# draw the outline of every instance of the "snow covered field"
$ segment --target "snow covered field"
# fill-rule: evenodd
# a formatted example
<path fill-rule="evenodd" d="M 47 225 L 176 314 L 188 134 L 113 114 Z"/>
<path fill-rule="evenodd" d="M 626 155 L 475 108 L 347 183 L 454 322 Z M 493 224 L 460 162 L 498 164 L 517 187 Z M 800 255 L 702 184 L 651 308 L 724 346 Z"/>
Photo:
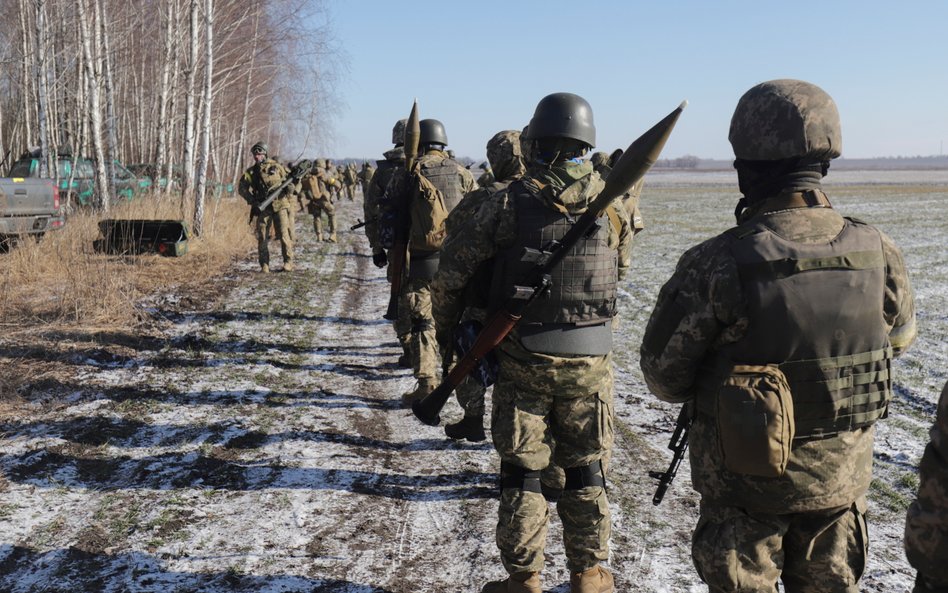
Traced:
<path fill-rule="evenodd" d="M 412 386 L 410 373 L 396 367 L 397 345 L 388 324 L 380 319 L 388 296 L 383 272 L 373 267 L 361 232 L 341 232 L 339 244 L 315 243 L 308 216 L 298 217 L 298 270 L 261 276 L 250 253 L 221 290 L 220 302 L 201 304 L 180 295 L 161 295 L 145 305 L 165 325 L 167 339 L 143 341 L 132 356 L 93 353 L 74 358 L 72 379 L 38 386 L 31 397 L 0 419 L 0 591 L 205 591 L 368 592 L 477 591 L 485 580 L 504 575 L 494 544 L 496 458 L 488 444 L 455 444 L 439 428 L 424 427 L 399 405 L 398 394 Z M 647 179 L 642 208 L 647 228 L 636 241 L 634 271 L 622 287 L 616 356 L 618 435 L 610 486 L 614 525 L 611 566 L 621 591 L 704 591 L 690 562 L 689 541 L 697 513 L 697 497 L 690 488 L 687 460 L 661 507 L 650 504 L 655 484 L 647 471 L 665 469 L 671 454 L 664 448 L 678 411 L 647 394 L 638 365 L 638 344 L 657 292 L 686 248 L 729 227 L 737 193 L 730 173 L 655 173 Z M 948 176 L 945 172 L 831 173 L 825 187 L 837 209 L 880 226 L 903 247 L 916 292 L 920 335 L 917 344 L 895 364 L 896 397 L 890 418 L 880 424 L 870 505 L 870 561 L 861 588 L 874 592 L 909 591 L 914 576 L 900 548 L 905 510 L 917 484 L 916 470 L 938 395 L 948 375 L 948 254 Z M 546 591 L 569 591 L 556 513 L 543 578 Z M 340 229 L 362 216 L 358 204 L 341 203 Z M 447 416 L 461 414 L 452 400 Z"/>

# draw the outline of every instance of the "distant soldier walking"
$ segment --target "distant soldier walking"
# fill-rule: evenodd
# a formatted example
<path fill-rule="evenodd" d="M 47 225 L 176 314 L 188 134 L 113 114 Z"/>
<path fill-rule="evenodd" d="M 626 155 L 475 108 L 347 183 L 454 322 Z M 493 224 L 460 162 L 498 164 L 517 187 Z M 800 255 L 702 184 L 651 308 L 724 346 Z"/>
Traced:
<path fill-rule="evenodd" d="M 291 226 L 291 202 L 292 188 L 290 187 L 261 211 L 258 207 L 267 197 L 269 193 L 282 184 L 287 178 L 289 173 L 280 163 L 268 157 L 269 149 L 265 143 L 257 142 L 251 149 L 255 163 L 243 173 L 238 186 L 238 194 L 252 207 L 252 217 L 256 222 L 256 233 L 258 244 L 258 259 L 262 273 L 270 272 L 269 235 L 269 225 L 274 224 L 280 242 L 285 271 L 293 271 L 293 242 Z"/>
<path fill-rule="evenodd" d="M 869 224 L 836 213 L 823 190 L 820 181 L 842 149 L 839 116 L 833 99 L 816 85 L 796 80 L 776 80 L 754 86 L 740 98 L 731 121 L 729 136 L 735 155 L 741 199 L 736 210 L 737 226 L 688 250 L 660 292 L 641 344 L 641 368 L 650 389 L 660 400 L 685 403 L 692 412 L 690 447 L 692 482 L 701 495 L 700 516 L 692 538 L 693 562 L 710 591 L 774 593 L 779 579 L 788 593 L 831 592 L 858 593 L 868 549 L 865 496 L 871 481 L 874 422 L 885 417 L 892 394 L 891 361 L 912 344 L 916 336 L 914 301 L 902 255 L 890 238 Z"/>
<path fill-rule="evenodd" d="M 326 163 L 324 159 L 316 159 L 310 174 L 302 179 L 303 190 L 308 198 L 307 207 L 308 212 L 313 216 L 313 227 L 318 241 L 337 242 L 335 209 L 329 185 L 331 177 L 326 168 Z M 323 233 L 322 222 L 323 213 L 327 219 L 327 232 Z"/>

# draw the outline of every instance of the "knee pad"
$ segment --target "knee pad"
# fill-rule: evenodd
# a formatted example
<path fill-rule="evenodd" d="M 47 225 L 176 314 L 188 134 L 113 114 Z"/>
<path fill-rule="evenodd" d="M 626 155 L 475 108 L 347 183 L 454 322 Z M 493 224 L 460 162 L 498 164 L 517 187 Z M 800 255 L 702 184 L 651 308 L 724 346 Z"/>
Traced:
<path fill-rule="evenodd" d="M 508 489 L 515 489 L 537 493 L 541 493 L 540 470 L 528 470 L 522 467 L 502 461 L 499 487 L 501 491 Z"/>
<path fill-rule="evenodd" d="M 429 330 L 433 330 L 435 326 L 433 320 L 425 318 L 412 318 L 411 321 L 412 325 L 411 329 L 411 333 L 422 333 Z"/>
<path fill-rule="evenodd" d="M 587 465 L 565 469 L 565 485 L 564 490 L 578 490 L 586 487 L 595 486 L 605 488 L 605 478 L 600 459 Z"/>

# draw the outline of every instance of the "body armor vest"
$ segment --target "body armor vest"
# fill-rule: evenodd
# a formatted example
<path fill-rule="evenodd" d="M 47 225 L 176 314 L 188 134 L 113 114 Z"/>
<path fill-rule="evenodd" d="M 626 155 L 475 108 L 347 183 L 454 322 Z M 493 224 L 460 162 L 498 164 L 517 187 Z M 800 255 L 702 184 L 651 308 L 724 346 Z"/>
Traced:
<path fill-rule="evenodd" d="M 608 246 L 609 220 L 602 215 L 593 230 L 578 242 L 551 272 L 551 286 L 548 292 L 535 300 L 525 311 L 517 329 L 524 347 L 533 352 L 589 356 L 609 354 L 612 347 L 612 319 L 615 315 L 618 271 L 618 252 Z M 517 240 L 511 247 L 497 255 L 491 293 L 491 308 L 496 309 L 512 295 L 517 284 L 532 284 L 536 279 L 529 276 L 535 265 L 522 260 L 526 249 L 539 250 L 563 238 L 574 222 L 567 215 L 549 208 L 528 192 L 521 182 L 514 182 L 510 187 L 517 218 Z"/>
<path fill-rule="evenodd" d="M 452 159 L 447 158 L 437 164 L 429 164 L 423 161 L 420 168 L 422 175 L 432 183 L 442 194 L 445 202 L 445 206 L 450 213 L 463 197 L 462 189 L 458 171 L 462 166 Z"/>
<path fill-rule="evenodd" d="M 746 335 L 738 342 L 721 347 L 711 365 L 726 373 L 731 364 L 777 364 L 787 379 L 792 397 L 797 439 L 818 438 L 866 427 L 885 416 L 891 395 L 890 365 L 892 356 L 883 310 L 886 266 L 880 232 L 865 224 L 848 218 L 840 234 L 827 244 L 804 244 L 784 239 L 762 224 L 752 222 L 730 230 L 732 255 L 737 263 L 750 321 Z M 699 402 L 714 399 L 698 397 Z"/>

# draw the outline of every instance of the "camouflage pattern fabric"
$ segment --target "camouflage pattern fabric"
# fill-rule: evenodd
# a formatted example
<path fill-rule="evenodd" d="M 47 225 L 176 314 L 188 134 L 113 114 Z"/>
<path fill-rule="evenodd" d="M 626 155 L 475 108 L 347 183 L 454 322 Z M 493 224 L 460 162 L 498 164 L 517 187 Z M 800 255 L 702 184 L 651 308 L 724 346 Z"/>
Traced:
<path fill-rule="evenodd" d="M 437 382 L 438 371 L 441 367 L 441 358 L 439 352 L 432 312 L 430 289 L 430 280 L 421 278 L 409 279 L 405 298 L 411 321 L 411 348 L 413 371 L 415 378 L 420 381 Z"/>
<path fill-rule="evenodd" d="M 486 170 L 476 179 L 476 183 L 478 187 L 485 188 L 490 185 L 496 181 L 494 174 L 491 170 Z"/>
<path fill-rule="evenodd" d="M 694 418 L 689 438 L 692 479 L 703 500 L 699 528 L 708 523 L 721 524 L 722 537 L 742 513 L 770 517 L 760 525 L 775 525 L 771 517 L 791 515 L 797 517 L 789 523 L 790 533 L 781 532 L 783 539 L 804 537 L 796 529 L 832 509 L 849 508 L 867 492 L 871 478 L 874 426 L 818 439 L 794 441 L 784 474 L 776 479 L 733 473 L 725 470 L 715 421 L 702 413 Z M 687 402 L 696 396 L 695 387 L 703 379 L 702 364 L 720 347 L 741 340 L 751 322 L 736 263 L 730 253 L 726 233 L 688 250 L 681 258 L 671 279 L 663 286 L 645 332 L 641 349 L 641 367 L 650 390 L 662 401 Z M 748 217 L 764 224 L 785 240 L 806 243 L 825 243 L 837 236 L 845 220 L 830 207 L 801 208 L 788 206 L 786 194 L 755 204 Z M 889 237 L 881 234 L 886 273 L 882 316 L 896 356 L 912 344 L 916 334 L 914 301 L 902 255 Z M 757 578 L 770 582 L 769 588 L 722 588 L 718 590 L 773 591 L 774 576 L 766 563 L 758 566 L 762 572 Z M 783 549 L 784 568 L 804 561 L 794 556 L 799 548 Z M 720 543 L 716 554 L 722 558 L 744 554 L 744 549 L 726 549 L 727 543 Z M 862 567 L 852 565 L 849 570 L 835 569 L 858 578 Z M 799 591 L 854 590 L 842 586 L 838 589 L 803 588 Z M 776 545 L 781 540 L 761 536 L 757 539 Z M 703 556 L 695 550 L 696 565 Z M 696 547 L 703 541 L 696 532 Z M 749 562 L 746 570 L 753 571 L 755 565 Z"/>
<path fill-rule="evenodd" d="M 332 177 L 326 169 L 321 167 L 316 167 L 303 185 L 309 189 L 309 200 L 307 204 L 307 210 L 313 217 L 313 227 L 318 240 L 323 240 L 324 236 L 322 229 L 322 218 L 325 214 L 327 221 L 327 238 L 335 234 L 336 230 L 336 220 L 335 209 L 329 187 Z"/>
<path fill-rule="evenodd" d="M 859 593 L 858 582 L 864 571 L 868 548 L 865 514 L 867 502 L 862 496 L 849 506 L 820 511 L 795 514 L 757 513 L 726 506 L 701 505 L 700 518 L 693 535 L 692 557 L 699 575 L 713 593 L 736 592 L 777 593 L 777 581 L 782 579 L 786 591 L 797 593 L 817 593 L 824 592 Z"/>
<path fill-rule="evenodd" d="M 931 591 L 948 591 L 948 512 L 948 382 L 940 395 L 935 422 L 930 431 L 930 441 L 926 448 L 919 466 L 920 482 L 918 496 L 909 508 L 906 521 L 905 536 L 906 557 L 919 573 L 915 593 L 923 593 Z"/>
<path fill-rule="evenodd" d="M 554 460 L 560 467 L 579 467 L 607 457 L 613 442 L 613 404 L 611 356 L 561 357 L 532 353 L 523 347 L 515 329 L 499 346 L 500 377 L 494 387 L 491 430 L 493 441 L 502 461 L 530 470 L 546 470 Z M 435 319 L 454 327 L 464 311 L 464 291 L 480 264 L 514 243 L 517 226 L 515 208 L 506 190 L 487 198 L 474 215 L 454 224 L 442 249 L 440 266 L 432 287 Z M 542 494 L 510 488 L 502 490 L 496 540 L 507 572 L 542 571 L 549 510 Z M 556 507 L 564 525 L 564 542 L 569 570 L 576 572 L 587 570 L 607 558 L 611 523 L 605 489 L 595 486 L 564 492 Z M 554 188 L 545 169 L 530 169 L 523 180 L 534 187 L 541 178 L 548 189 L 543 197 L 553 207 L 560 207 L 578 215 L 605 185 L 589 164 L 567 163 L 554 171 L 561 183 Z M 621 228 L 610 226 L 609 245 L 620 251 L 620 271 L 628 270 L 631 238 L 627 215 Z"/>
<path fill-rule="evenodd" d="M 370 183 L 377 169 L 368 163 L 365 163 L 358 173 L 358 180 L 360 184 L 364 199 L 368 196 Z"/>
<path fill-rule="evenodd" d="M 268 208 L 256 217 L 256 235 L 258 243 L 258 262 L 261 266 L 270 262 L 269 243 L 269 230 L 271 223 L 274 227 L 281 244 L 281 250 L 284 264 L 292 262 L 294 258 L 293 249 L 293 238 L 290 230 L 291 220 L 291 209 L 284 208 L 274 212 Z"/>
<path fill-rule="evenodd" d="M 364 197 L 363 207 L 364 217 L 366 224 L 364 228 L 366 237 L 374 254 L 382 250 L 378 234 L 379 225 L 378 221 L 380 213 L 379 208 L 379 201 L 384 193 L 387 186 L 393 175 L 395 170 L 403 170 L 405 157 L 403 148 L 397 147 L 384 153 L 384 159 L 394 166 L 376 172 L 372 177 Z"/>

